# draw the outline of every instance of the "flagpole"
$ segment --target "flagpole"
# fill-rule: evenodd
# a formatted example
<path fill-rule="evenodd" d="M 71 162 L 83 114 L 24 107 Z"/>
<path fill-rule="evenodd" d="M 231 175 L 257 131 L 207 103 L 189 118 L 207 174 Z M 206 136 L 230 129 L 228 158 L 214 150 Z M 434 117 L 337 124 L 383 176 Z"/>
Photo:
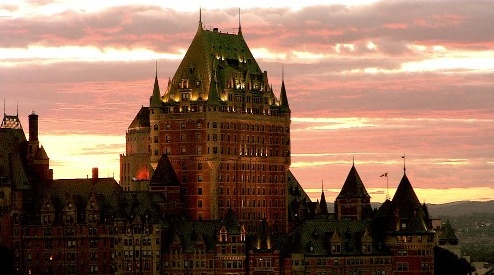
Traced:
<path fill-rule="evenodd" d="M 389 200 L 390 199 L 389 190 L 389 181 L 388 172 L 386 172 L 386 178 L 387 182 L 386 189 L 386 200 Z"/>

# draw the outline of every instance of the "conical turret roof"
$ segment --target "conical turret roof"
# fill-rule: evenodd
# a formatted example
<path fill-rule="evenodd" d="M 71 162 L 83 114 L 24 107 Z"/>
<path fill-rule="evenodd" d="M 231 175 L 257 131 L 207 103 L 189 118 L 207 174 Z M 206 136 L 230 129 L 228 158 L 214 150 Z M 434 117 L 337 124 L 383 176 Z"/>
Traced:
<path fill-rule="evenodd" d="M 406 174 L 404 174 L 400 182 L 392 200 L 393 204 L 399 205 L 401 209 L 417 209 L 421 208 L 421 204 Z"/>
<path fill-rule="evenodd" d="M 336 199 L 351 198 L 370 198 L 370 196 L 366 190 L 366 189 L 354 165 L 352 165 L 352 167 L 339 194 Z"/>
<path fill-rule="evenodd" d="M 152 95 L 150 99 L 150 107 L 160 107 L 162 103 L 161 98 L 160 88 L 159 86 L 157 74 L 157 69 L 156 72 L 154 84 L 153 91 Z"/>
<path fill-rule="evenodd" d="M 280 108 L 282 112 L 286 112 L 290 113 L 291 112 L 288 101 L 286 91 L 284 80 L 282 80 L 282 83 L 280 95 Z"/>

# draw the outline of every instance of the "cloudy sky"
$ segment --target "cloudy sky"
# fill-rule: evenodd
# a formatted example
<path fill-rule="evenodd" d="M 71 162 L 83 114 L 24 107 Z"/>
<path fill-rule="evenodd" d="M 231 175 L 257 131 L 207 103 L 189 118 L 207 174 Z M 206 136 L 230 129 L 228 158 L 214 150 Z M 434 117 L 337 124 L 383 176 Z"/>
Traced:
<path fill-rule="evenodd" d="M 332 201 L 342 185 L 354 159 L 356 167 L 374 201 L 383 201 L 386 190 L 386 179 L 381 174 L 389 172 L 389 188 L 391 196 L 404 172 L 402 154 L 406 154 L 407 174 L 422 201 L 434 203 L 462 200 L 494 200 L 494 0 L 347 1 L 247 1 L 178 1 L 156 1 L 146 0 L 92 1 L 33 1 L 5 0 L 0 2 L 0 96 L 5 98 L 6 114 L 15 114 L 17 102 L 23 125 L 27 130 L 27 116 L 33 111 L 40 115 L 40 138 L 50 157 L 56 178 L 86 177 L 94 166 L 99 167 L 101 176 L 119 176 L 119 154 L 124 153 L 125 130 L 141 106 L 148 105 L 153 85 L 156 59 L 162 91 L 178 66 L 196 31 L 200 7 L 205 28 L 217 27 L 224 32 L 237 32 L 239 7 L 243 34 L 262 70 L 266 70 L 274 88 L 279 92 L 282 64 L 292 115 L 292 171 L 314 199 L 319 196 L 322 181 L 327 199 Z"/>

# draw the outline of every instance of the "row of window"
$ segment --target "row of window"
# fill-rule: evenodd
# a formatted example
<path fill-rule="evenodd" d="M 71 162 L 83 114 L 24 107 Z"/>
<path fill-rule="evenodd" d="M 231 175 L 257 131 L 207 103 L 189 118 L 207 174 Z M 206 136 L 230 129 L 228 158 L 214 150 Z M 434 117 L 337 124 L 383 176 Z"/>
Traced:
<path fill-rule="evenodd" d="M 266 205 L 266 200 L 245 200 L 247 201 L 242 200 L 241 203 L 241 207 L 267 207 L 271 208 L 272 207 L 284 207 L 285 201 L 283 200 L 268 200 Z M 218 205 L 220 207 L 237 207 L 237 200 L 231 200 L 230 204 L 230 200 L 226 200 L 226 204 L 224 204 L 224 200 L 220 199 Z M 200 204 L 202 208 L 202 201 Z M 199 207 L 199 203 L 198 201 L 198 205 Z"/>
<path fill-rule="evenodd" d="M 241 175 L 238 182 L 243 183 L 285 183 L 285 176 L 268 176 L 270 177 L 263 176 L 259 176 Z M 221 174 L 218 179 L 218 182 L 223 183 L 223 182 L 230 183 L 230 174 L 225 175 Z M 196 181 L 200 183 L 204 181 L 203 175 L 199 174 Z M 188 179 L 187 175 L 182 175 L 182 183 L 187 183 Z M 277 189 L 269 189 L 269 193 L 270 195 L 272 190 L 274 195 L 277 195 Z M 237 182 L 236 175 L 231 175 L 232 182 Z M 251 189 L 247 188 L 247 195 L 250 195 L 250 190 Z M 243 187 L 242 191 L 242 195 L 245 195 L 245 190 Z M 284 189 L 280 190 L 280 194 L 284 194 Z M 260 188 L 258 188 L 258 195 L 260 195 Z M 265 195 L 265 190 L 263 187 L 263 195 Z M 227 195 L 229 195 L 229 189 L 227 189 Z M 220 194 L 224 194 L 222 190 L 220 190 Z M 255 190 L 253 190 L 252 194 L 255 194 Z M 233 194 L 236 194 L 236 191 L 234 190 Z"/>
<path fill-rule="evenodd" d="M 271 133 L 289 133 L 290 131 L 289 127 L 279 126 L 273 125 L 255 124 L 228 122 L 207 122 L 206 128 L 211 129 L 229 129 L 245 131 L 250 131 L 263 132 L 266 130 Z M 192 128 L 197 129 L 202 129 L 203 125 L 201 121 L 197 121 L 194 127 L 190 127 L 186 122 L 180 122 L 180 129 L 184 130 Z M 165 130 L 171 130 L 172 126 L 169 122 L 165 126 Z M 158 124 L 153 124 L 153 130 L 157 131 L 159 128 Z"/>
<path fill-rule="evenodd" d="M 273 171 L 284 171 L 284 166 L 282 165 L 271 164 L 269 165 L 257 163 L 250 163 L 252 164 L 244 163 L 238 164 L 233 162 L 231 166 L 230 163 L 220 163 L 219 166 L 219 170 L 229 170 L 236 171 L 238 167 L 238 169 L 244 171 L 266 171 L 266 167 L 270 172 Z M 188 170 L 188 163 L 186 162 L 182 162 L 181 166 L 182 170 Z M 203 168 L 203 163 L 198 161 L 197 166 L 197 170 L 202 170 Z"/>
<path fill-rule="evenodd" d="M 143 238 L 141 243 L 139 239 L 135 239 L 135 242 L 134 243 L 132 238 L 126 239 L 128 238 L 124 239 L 124 246 L 151 246 L 152 241 L 151 238 Z M 160 244 L 160 240 L 161 239 L 157 238 L 155 240 L 156 245 L 158 245 Z"/>

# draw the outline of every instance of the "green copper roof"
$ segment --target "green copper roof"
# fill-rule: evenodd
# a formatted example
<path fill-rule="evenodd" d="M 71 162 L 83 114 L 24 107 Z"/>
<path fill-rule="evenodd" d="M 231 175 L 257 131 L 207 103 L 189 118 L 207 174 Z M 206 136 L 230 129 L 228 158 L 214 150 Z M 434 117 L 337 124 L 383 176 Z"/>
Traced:
<path fill-rule="evenodd" d="M 167 93 L 174 94 L 178 89 L 180 83 L 186 78 L 189 82 L 189 89 L 196 89 L 206 98 L 211 95 L 211 87 L 221 90 L 229 77 L 233 74 L 237 74 L 237 78 L 245 78 L 253 74 L 258 75 L 262 78 L 262 72 L 252 54 L 241 34 L 236 34 L 222 33 L 216 29 L 212 30 L 205 30 L 200 26 L 180 65 L 170 83 L 168 88 Z M 218 82 L 218 86 L 214 83 L 216 79 Z"/>

